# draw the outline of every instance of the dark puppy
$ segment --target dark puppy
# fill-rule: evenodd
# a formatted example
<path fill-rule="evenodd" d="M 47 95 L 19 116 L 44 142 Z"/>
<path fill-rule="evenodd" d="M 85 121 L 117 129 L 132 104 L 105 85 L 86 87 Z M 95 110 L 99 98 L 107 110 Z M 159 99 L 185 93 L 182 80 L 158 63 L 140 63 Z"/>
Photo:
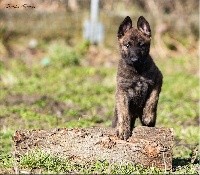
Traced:
<path fill-rule="evenodd" d="M 149 54 L 151 37 L 151 30 L 149 24 L 144 17 L 140 16 L 137 23 L 137 28 L 133 28 L 131 19 L 127 16 L 124 20 L 119 27 L 118 34 L 118 39 L 120 50 L 121 55 L 121 59 L 119 60 L 117 76 L 116 102 L 115 109 L 115 117 L 113 121 L 113 127 L 116 127 L 118 138 L 126 140 L 130 136 L 134 127 L 135 121 L 138 116 L 141 121 L 142 125 L 152 127 L 154 127 L 156 122 L 156 117 L 157 105 L 162 84 L 162 75 L 160 71 L 155 64 Z"/>

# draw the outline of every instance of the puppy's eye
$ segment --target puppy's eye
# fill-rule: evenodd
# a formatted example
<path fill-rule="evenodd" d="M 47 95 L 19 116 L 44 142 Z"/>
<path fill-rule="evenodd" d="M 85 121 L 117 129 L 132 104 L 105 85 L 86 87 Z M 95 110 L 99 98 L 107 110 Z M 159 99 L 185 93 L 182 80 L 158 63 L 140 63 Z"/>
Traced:
<path fill-rule="evenodd" d="M 125 44 L 124 46 L 127 48 L 129 48 L 131 45 L 130 41 L 129 43 Z"/>
<path fill-rule="evenodd" d="M 128 44 L 126 44 L 125 47 L 128 48 L 131 46 Z"/>

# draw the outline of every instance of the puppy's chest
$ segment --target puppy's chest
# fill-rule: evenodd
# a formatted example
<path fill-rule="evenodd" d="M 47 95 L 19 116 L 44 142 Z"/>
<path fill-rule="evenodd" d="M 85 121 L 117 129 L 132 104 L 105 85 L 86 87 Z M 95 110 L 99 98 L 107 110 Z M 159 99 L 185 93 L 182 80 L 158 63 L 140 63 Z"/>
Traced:
<path fill-rule="evenodd" d="M 128 79 L 122 78 L 118 80 L 120 88 L 125 92 L 129 99 L 130 100 L 131 100 L 133 104 L 140 106 L 142 106 L 145 102 L 151 90 L 154 83 L 153 80 L 148 79 L 141 77 L 134 77 L 130 79 Z"/>
<path fill-rule="evenodd" d="M 131 97 L 142 96 L 140 97 L 146 96 L 147 90 L 148 92 L 148 87 L 149 87 L 148 83 L 143 81 L 135 81 L 137 82 L 133 82 L 131 87 L 127 88 L 128 95 L 131 99 Z"/>

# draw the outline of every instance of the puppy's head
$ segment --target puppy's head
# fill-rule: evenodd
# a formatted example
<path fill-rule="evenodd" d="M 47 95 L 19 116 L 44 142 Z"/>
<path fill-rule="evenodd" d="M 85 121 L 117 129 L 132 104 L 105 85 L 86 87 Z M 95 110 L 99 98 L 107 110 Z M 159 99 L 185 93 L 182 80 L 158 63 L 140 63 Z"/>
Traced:
<path fill-rule="evenodd" d="M 136 63 L 140 63 L 144 62 L 149 53 L 150 48 L 151 32 L 150 26 L 149 24 L 143 16 L 140 16 L 138 19 L 137 24 L 137 28 L 133 28 L 132 25 L 132 21 L 130 17 L 128 15 L 124 20 L 119 27 L 118 32 L 118 39 L 121 53 L 122 57 L 126 62 L 126 63 L 130 65 L 134 65 Z"/>

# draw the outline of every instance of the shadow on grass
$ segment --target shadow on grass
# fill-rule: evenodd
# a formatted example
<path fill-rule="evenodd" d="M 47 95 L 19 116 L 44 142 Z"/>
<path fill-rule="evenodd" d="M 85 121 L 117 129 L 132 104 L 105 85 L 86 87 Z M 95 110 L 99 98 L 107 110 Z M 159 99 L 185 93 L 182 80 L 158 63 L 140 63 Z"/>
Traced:
<path fill-rule="evenodd" d="M 172 164 L 173 166 L 173 168 L 175 168 L 179 166 L 183 166 L 187 165 L 191 163 L 191 159 L 189 158 L 173 158 Z"/>
<path fill-rule="evenodd" d="M 190 164 L 191 164 L 191 159 L 192 158 L 173 158 L 172 165 L 174 171 L 177 167 L 179 167 L 186 166 Z M 197 164 L 200 160 L 199 159 L 195 159 L 193 163 L 192 164 Z"/>

